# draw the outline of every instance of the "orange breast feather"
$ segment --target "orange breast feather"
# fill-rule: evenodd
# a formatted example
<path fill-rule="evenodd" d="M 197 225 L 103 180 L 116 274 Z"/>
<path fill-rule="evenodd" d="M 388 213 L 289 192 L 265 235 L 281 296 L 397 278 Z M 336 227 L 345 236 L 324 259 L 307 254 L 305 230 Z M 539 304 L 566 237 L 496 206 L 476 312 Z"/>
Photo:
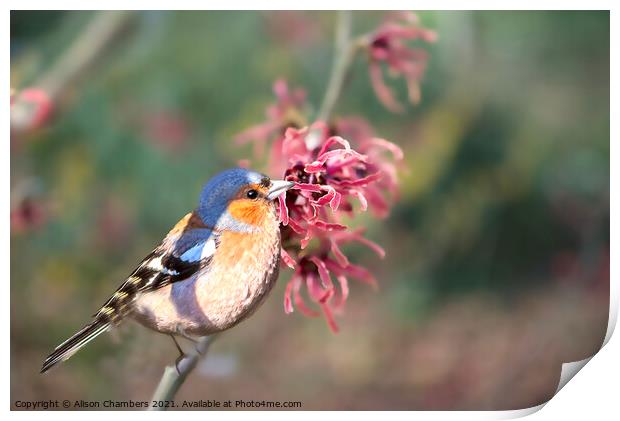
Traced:
<path fill-rule="evenodd" d="M 220 237 L 220 242 L 214 263 L 226 268 L 238 268 L 242 271 L 264 271 L 269 261 L 269 254 L 274 251 L 269 250 L 267 239 L 260 234 L 253 234 L 229 232 L 224 232 Z M 235 275 L 241 275 L 241 273 Z"/>
<path fill-rule="evenodd" d="M 270 211 L 269 204 L 263 201 L 258 201 L 247 199 L 238 199 L 232 201 L 229 205 L 228 210 L 231 215 L 237 220 L 244 223 L 256 226 L 262 226 L 268 216 Z"/>

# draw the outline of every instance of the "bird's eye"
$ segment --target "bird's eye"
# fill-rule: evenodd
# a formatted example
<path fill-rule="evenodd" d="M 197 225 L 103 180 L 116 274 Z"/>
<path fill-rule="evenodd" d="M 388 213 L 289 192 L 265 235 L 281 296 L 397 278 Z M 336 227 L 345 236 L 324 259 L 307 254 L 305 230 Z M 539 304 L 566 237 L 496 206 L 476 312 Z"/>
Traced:
<path fill-rule="evenodd" d="M 252 189 L 247 192 L 246 195 L 249 199 L 256 199 L 258 197 L 258 193 L 257 190 Z"/>

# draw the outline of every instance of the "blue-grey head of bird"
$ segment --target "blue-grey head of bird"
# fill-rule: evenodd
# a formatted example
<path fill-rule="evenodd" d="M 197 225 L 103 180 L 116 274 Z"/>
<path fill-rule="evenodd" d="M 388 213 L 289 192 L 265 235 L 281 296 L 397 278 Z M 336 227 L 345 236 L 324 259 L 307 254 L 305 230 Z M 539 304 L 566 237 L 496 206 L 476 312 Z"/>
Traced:
<path fill-rule="evenodd" d="M 270 214 L 274 212 L 275 207 L 274 200 L 294 185 L 294 183 L 281 180 L 272 180 L 267 176 L 258 172 L 242 168 L 233 168 L 219 173 L 208 181 L 202 190 L 197 211 L 203 222 L 207 225 L 216 229 L 246 232 L 260 229 L 261 225 Z"/>

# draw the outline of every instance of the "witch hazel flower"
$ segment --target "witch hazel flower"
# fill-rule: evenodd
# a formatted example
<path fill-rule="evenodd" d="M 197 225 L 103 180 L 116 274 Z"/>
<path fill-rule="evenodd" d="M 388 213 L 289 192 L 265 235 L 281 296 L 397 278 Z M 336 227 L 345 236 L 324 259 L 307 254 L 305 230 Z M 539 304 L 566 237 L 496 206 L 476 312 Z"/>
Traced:
<path fill-rule="evenodd" d="M 370 210 L 378 217 L 388 217 L 390 206 L 388 199 L 395 201 L 398 197 L 398 183 L 397 170 L 406 171 L 403 165 L 404 155 L 402 149 L 395 144 L 375 136 L 371 125 L 363 118 L 356 116 L 350 116 L 337 119 L 334 124 L 333 131 L 355 143 L 359 152 L 366 155 L 369 159 L 384 176 L 367 186 L 364 197 L 359 199 L 365 202 L 367 198 L 372 201 L 373 205 Z M 366 210 L 364 202 L 361 209 Z"/>
<path fill-rule="evenodd" d="M 369 37 L 366 42 L 369 59 L 369 74 L 372 87 L 381 103 L 392 112 L 403 112 L 405 107 L 396 99 L 392 90 L 385 82 L 382 68 L 383 64 L 387 65 L 389 74 L 394 77 L 400 76 L 404 78 L 407 85 L 409 102 L 417 104 L 421 97 L 419 83 L 425 72 L 429 54 L 423 49 L 408 46 L 406 42 L 420 40 L 429 43 L 435 42 L 437 38 L 436 32 L 419 26 L 418 16 L 411 12 L 395 12 L 388 15 L 387 19 Z"/>
<path fill-rule="evenodd" d="M 334 315 L 341 313 L 349 295 L 349 280 L 353 279 L 377 287 L 377 281 L 367 268 L 352 261 L 345 252 L 351 243 L 361 244 L 383 258 L 386 252 L 378 245 L 365 237 L 363 228 L 352 229 L 348 225 L 359 212 L 369 211 L 378 217 L 386 217 L 398 192 L 397 167 L 403 160 L 403 152 L 397 145 L 375 136 L 372 127 L 361 117 L 338 118 L 328 122 L 318 121 L 307 128 L 303 116 L 305 96 L 301 90 L 291 91 L 283 80 L 275 82 L 276 104 L 268 108 L 266 121 L 243 132 L 236 138 L 239 143 L 254 142 L 258 151 L 270 145 L 269 174 L 294 182 L 294 186 L 279 198 L 278 212 L 281 223 L 282 250 L 280 260 L 294 271 L 285 289 L 284 306 L 286 314 L 297 310 L 306 316 L 317 317 L 323 314 L 333 332 L 338 330 Z M 391 13 L 378 29 L 351 42 L 352 52 L 364 49 L 368 52 L 371 83 L 380 101 L 390 110 L 400 112 L 404 110 L 384 80 L 382 67 L 387 66 L 389 74 L 406 79 L 410 103 L 417 103 L 420 99 L 419 83 L 424 73 L 428 57 L 424 49 L 408 46 L 409 41 L 435 42 L 435 32 L 419 27 L 416 15 L 409 12 Z M 330 116 L 330 102 L 324 101 L 318 114 L 323 116 Z M 338 77 L 334 77 L 335 85 L 329 84 L 327 91 L 338 95 Z"/>
<path fill-rule="evenodd" d="M 356 242 L 367 247 L 383 259 L 385 251 L 378 245 L 364 237 L 364 229 L 352 230 L 342 222 L 343 216 L 354 216 L 356 211 L 376 209 L 378 215 L 385 216 L 390 208 L 379 183 L 386 180 L 391 182 L 392 170 L 395 175 L 395 161 L 402 158 L 402 152 L 392 154 L 395 160 L 387 161 L 382 151 L 401 151 L 397 146 L 383 139 L 369 138 L 356 150 L 349 141 L 338 135 L 332 135 L 329 128 L 321 121 L 308 128 L 288 128 L 285 133 L 281 153 L 288 166 L 284 173 L 285 180 L 295 182 L 295 186 L 279 199 L 279 213 L 282 224 L 282 261 L 295 271 L 286 288 L 284 302 L 285 313 L 292 313 L 295 307 L 305 316 L 316 317 L 322 313 L 333 331 L 339 330 L 333 315 L 341 312 L 349 294 L 349 279 L 354 279 L 377 287 L 377 282 L 369 270 L 350 261 L 342 249 L 348 244 Z M 307 138 L 310 133 L 320 133 L 319 146 L 309 148 Z M 313 303 L 309 305 L 304 295 Z"/>

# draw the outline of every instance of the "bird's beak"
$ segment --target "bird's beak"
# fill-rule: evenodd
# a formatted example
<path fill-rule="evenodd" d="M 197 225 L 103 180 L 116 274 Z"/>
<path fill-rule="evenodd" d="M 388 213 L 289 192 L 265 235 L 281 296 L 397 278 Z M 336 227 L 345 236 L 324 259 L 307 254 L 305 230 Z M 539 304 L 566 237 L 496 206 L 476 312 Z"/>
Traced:
<path fill-rule="evenodd" d="M 274 180 L 271 182 L 271 186 L 268 192 L 267 197 L 268 200 L 273 200 L 279 197 L 283 193 L 293 187 L 295 183 L 283 180 Z"/>

